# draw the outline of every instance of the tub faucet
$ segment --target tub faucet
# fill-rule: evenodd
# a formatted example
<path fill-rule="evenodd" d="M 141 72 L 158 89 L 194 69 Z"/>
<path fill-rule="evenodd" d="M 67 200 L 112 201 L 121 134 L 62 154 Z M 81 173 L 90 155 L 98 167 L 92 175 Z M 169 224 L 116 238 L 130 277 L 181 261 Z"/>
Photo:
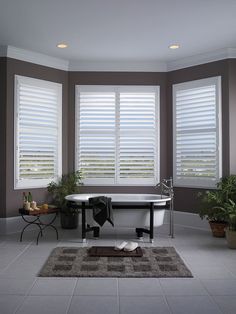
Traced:
<path fill-rule="evenodd" d="M 158 183 L 155 187 L 156 188 L 160 187 L 161 189 L 161 199 L 164 193 L 165 195 L 165 193 L 172 198 L 173 198 L 174 194 L 173 187 L 173 179 L 171 178 L 169 179 L 162 179 L 162 181 Z"/>
<path fill-rule="evenodd" d="M 164 194 L 166 198 L 166 195 L 169 196 L 170 200 L 169 211 L 170 211 L 169 218 L 169 223 L 170 229 L 169 234 L 173 239 L 174 237 L 174 209 L 173 205 L 174 197 L 173 180 L 171 177 L 168 179 L 164 179 L 155 186 L 155 188 L 159 188 L 160 186 L 161 192 L 161 199 L 162 199 Z"/>

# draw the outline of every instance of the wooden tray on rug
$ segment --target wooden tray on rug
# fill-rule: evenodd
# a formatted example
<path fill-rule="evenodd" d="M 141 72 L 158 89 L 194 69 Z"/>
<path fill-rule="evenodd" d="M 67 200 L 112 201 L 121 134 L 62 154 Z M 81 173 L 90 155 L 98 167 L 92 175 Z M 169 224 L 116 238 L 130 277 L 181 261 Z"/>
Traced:
<path fill-rule="evenodd" d="M 112 247 L 108 246 L 94 246 L 89 249 L 88 250 L 88 255 L 92 257 L 142 257 L 143 255 L 142 249 L 139 247 L 137 247 L 134 251 L 130 252 L 127 252 L 122 250 L 118 250 L 116 251 L 112 245 Z"/>

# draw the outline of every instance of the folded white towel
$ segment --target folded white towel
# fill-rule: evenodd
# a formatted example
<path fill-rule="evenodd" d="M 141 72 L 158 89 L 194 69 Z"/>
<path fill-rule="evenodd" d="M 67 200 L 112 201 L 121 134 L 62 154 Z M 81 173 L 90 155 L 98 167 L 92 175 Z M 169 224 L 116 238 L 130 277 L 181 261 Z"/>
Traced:
<path fill-rule="evenodd" d="M 124 251 L 130 252 L 133 251 L 138 247 L 138 243 L 136 242 L 128 242 L 126 246 L 125 244 Z"/>
<path fill-rule="evenodd" d="M 123 250 L 124 248 L 128 243 L 129 242 L 124 241 L 118 245 L 113 248 L 118 251 L 119 250 Z"/>

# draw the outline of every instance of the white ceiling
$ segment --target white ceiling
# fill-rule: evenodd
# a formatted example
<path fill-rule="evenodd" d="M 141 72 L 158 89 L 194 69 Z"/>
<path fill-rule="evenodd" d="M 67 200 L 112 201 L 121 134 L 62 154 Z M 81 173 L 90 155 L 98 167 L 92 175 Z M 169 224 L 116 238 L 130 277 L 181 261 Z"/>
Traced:
<path fill-rule="evenodd" d="M 101 62 L 101 64 L 115 62 L 169 62 L 189 57 L 195 55 L 215 51 L 223 48 L 236 47 L 236 0 L 66 0 L 0 0 L 0 45 L 9 45 L 24 49 L 75 62 Z M 63 50 L 56 48 L 56 44 L 61 41 L 68 43 L 69 48 Z M 181 48 L 177 50 L 171 50 L 167 47 L 173 43 L 179 43 Z"/>

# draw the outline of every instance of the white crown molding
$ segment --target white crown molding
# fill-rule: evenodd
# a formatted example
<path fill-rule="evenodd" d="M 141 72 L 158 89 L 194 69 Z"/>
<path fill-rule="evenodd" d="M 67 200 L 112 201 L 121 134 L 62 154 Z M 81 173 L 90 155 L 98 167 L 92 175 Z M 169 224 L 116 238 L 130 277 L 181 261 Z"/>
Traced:
<path fill-rule="evenodd" d="M 7 57 L 32 63 L 66 71 L 98 71 L 105 72 L 103 71 L 126 72 L 167 72 L 216 61 L 232 58 L 236 58 L 236 48 L 228 48 L 222 49 L 212 52 L 192 56 L 173 61 L 166 62 L 150 61 L 152 62 L 139 61 L 130 61 L 132 62 L 124 61 L 109 62 L 103 61 L 104 62 L 92 61 L 70 61 L 52 57 L 47 55 L 22 49 L 11 46 L 0 46 L 0 57 Z"/>
<path fill-rule="evenodd" d="M 15 59 L 32 63 L 62 70 L 68 71 L 68 68 L 69 62 L 66 60 L 61 59 L 53 57 L 47 55 L 18 48 L 11 46 L 9 46 L 5 47 L 1 46 L 0 52 L 1 54 L 1 50 L 5 55 L 4 56 Z"/>
<path fill-rule="evenodd" d="M 202 64 L 221 60 L 231 58 L 236 58 L 236 48 L 224 48 L 226 49 L 222 49 L 212 52 L 201 54 L 196 55 L 188 57 L 173 61 L 169 61 L 167 64 L 167 71 L 179 70 L 180 69 L 198 65 Z"/>
<path fill-rule="evenodd" d="M 70 61 L 69 64 L 69 71 L 101 71 L 128 72 L 126 71 L 133 72 L 166 72 L 167 70 L 166 64 L 165 62 L 161 62 L 155 61 L 151 62 L 139 61 L 141 62 L 135 61 L 129 61 L 131 62 L 125 61 L 120 61 L 111 62 L 101 61 L 97 62 L 83 61 Z"/>

